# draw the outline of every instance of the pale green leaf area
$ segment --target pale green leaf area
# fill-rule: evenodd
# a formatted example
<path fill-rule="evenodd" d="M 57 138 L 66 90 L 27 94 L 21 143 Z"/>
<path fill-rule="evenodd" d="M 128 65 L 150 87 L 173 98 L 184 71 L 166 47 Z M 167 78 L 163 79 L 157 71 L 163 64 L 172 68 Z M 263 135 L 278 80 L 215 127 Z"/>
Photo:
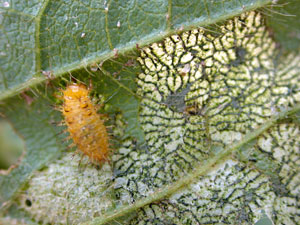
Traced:
<path fill-rule="evenodd" d="M 300 218 L 300 173 L 299 169 L 300 139 L 299 118 L 300 104 L 300 56 L 297 50 L 299 26 L 295 7 L 299 1 L 279 2 L 254 12 L 242 13 L 265 5 L 271 1 L 120 1 L 2 1 L 0 11 L 0 115 L 11 124 L 17 135 L 24 143 L 24 152 L 17 165 L 0 175 L 1 224 L 206 224 L 299 224 Z M 109 162 L 99 165 L 89 164 L 89 159 L 66 148 L 65 135 L 59 133 L 66 128 L 56 126 L 63 118 L 54 107 L 61 107 L 62 102 L 58 99 L 59 89 L 76 80 L 92 86 L 90 96 L 96 105 L 101 105 L 99 112 L 108 118 L 107 124 L 110 135 L 112 150 Z M 283 23 L 285 28 L 284 33 L 280 27 Z"/>

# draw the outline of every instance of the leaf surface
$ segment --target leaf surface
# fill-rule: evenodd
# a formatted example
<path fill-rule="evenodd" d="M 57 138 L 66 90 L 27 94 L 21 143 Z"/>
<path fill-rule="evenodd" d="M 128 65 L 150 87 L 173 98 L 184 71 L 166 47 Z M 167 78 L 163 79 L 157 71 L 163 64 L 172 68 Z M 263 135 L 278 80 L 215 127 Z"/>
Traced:
<path fill-rule="evenodd" d="M 228 179 L 236 179 L 231 185 L 248 185 L 252 178 L 244 163 L 257 162 L 252 164 L 258 181 L 263 189 L 255 188 L 243 195 L 244 203 L 256 195 L 271 199 L 273 205 L 285 205 L 287 196 L 296 196 L 291 190 L 294 180 L 290 186 L 276 174 L 279 170 L 288 177 L 298 177 L 299 172 L 292 159 L 294 152 L 289 152 L 285 160 L 264 152 L 265 142 L 282 140 L 281 133 L 285 134 L 294 142 L 299 141 L 295 136 L 299 128 L 288 123 L 299 123 L 297 108 L 299 84 L 299 56 L 295 54 L 280 55 L 277 50 L 273 52 L 275 44 L 268 39 L 253 44 L 257 49 L 248 49 L 237 45 L 232 46 L 238 58 L 225 63 L 222 54 L 214 56 L 211 74 L 223 69 L 218 62 L 222 63 L 241 77 L 227 80 L 223 77 L 206 78 L 215 90 L 208 90 L 205 85 L 192 87 L 193 81 L 184 81 L 180 88 L 171 85 L 167 95 L 162 83 L 154 83 L 154 74 L 148 72 L 156 69 L 147 61 L 150 57 L 153 64 L 168 62 L 152 55 L 144 49 L 141 54 L 142 69 L 135 60 L 142 47 L 176 33 L 196 27 L 206 26 L 205 36 L 217 40 L 222 33 L 219 26 L 212 25 L 245 11 L 265 5 L 271 1 L 236 1 L 232 0 L 218 1 L 129 1 L 125 3 L 116 1 L 57 1 L 3 2 L 1 7 L 0 72 L 0 111 L 12 125 L 25 142 L 25 154 L 21 164 L 8 175 L 0 177 L 0 200 L 3 205 L 15 197 L 22 186 L 29 193 L 21 197 L 20 204 L 35 196 L 43 200 L 46 192 L 54 194 L 50 199 L 54 202 L 69 195 L 64 187 L 60 194 L 49 182 L 48 189 L 42 189 L 36 180 L 54 176 L 49 168 L 39 173 L 34 172 L 48 165 L 60 156 L 65 147 L 57 135 L 61 129 L 50 123 L 60 121 L 61 117 L 49 104 L 58 104 L 51 96 L 49 100 L 43 95 L 52 95 L 52 88 L 64 86 L 64 82 L 54 81 L 49 82 L 52 78 L 72 75 L 87 84 L 92 80 L 94 93 L 104 95 L 105 105 L 101 112 L 109 114 L 113 122 L 120 126 L 120 130 L 114 134 L 122 144 L 113 155 L 114 167 L 112 171 L 116 180 L 114 197 L 122 203 L 115 205 L 109 201 L 104 201 L 109 196 L 89 191 L 90 187 L 83 175 L 75 179 L 88 191 L 82 194 L 101 196 L 93 202 L 101 202 L 105 216 L 91 215 L 93 225 L 117 220 L 121 223 L 126 221 L 127 215 L 136 216 L 132 211 L 137 211 L 138 216 L 132 223 L 149 221 L 156 222 L 170 222 L 167 212 L 182 215 L 188 219 L 190 214 L 200 215 L 188 202 L 199 197 L 192 187 L 195 182 L 203 192 L 209 191 L 221 193 L 224 188 L 208 190 L 200 186 L 201 182 L 210 185 L 205 178 L 197 178 L 215 170 L 216 164 L 231 175 Z M 295 0 L 287 4 L 279 2 L 280 10 L 272 6 L 262 9 L 267 17 L 268 28 L 273 30 L 274 40 L 280 42 L 283 50 L 297 49 L 299 24 L 293 17 L 277 16 L 278 12 L 299 16 L 295 6 L 299 1 Z M 29 94 L 35 100 L 31 106 L 17 95 L 39 84 L 46 85 L 46 90 L 39 88 L 39 95 Z M 174 77 L 185 74 L 191 67 L 184 67 L 185 61 L 176 65 L 174 57 L 173 67 Z M 51 165 L 73 171 L 77 167 L 62 160 Z M 205 100 L 206 107 L 191 104 L 194 99 L 208 94 L 209 100 Z M 192 138 L 182 147 L 178 144 L 182 138 L 179 131 Z M 258 215 L 249 213 L 248 217 L 239 217 L 237 223 L 245 219 L 257 221 Z M 65 219 L 65 210 L 44 216 L 55 216 L 61 213 Z M 157 99 L 157 89 L 163 93 L 163 100 Z M 233 152 L 237 152 L 233 161 L 226 161 Z M 200 49 L 185 49 L 187 56 L 189 51 L 193 54 Z M 224 92 L 223 81 L 232 88 Z M 206 68 L 210 67 L 208 62 L 196 64 Z M 221 196 L 213 195 L 219 202 L 226 201 Z M 242 76 L 250 72 L 251 82 Z M 269 124 L 262 130 L 255 131 L 264 123 Z M 249 211 L 239 207 L 241 216 Z M 36 215 L 32 207 L 22 206 Z M 226 48 L 214 42 L 214 48 Z M 37 209 L 42 208 L 41 202 L 33 206 Z M 229 131 L 226 135 L 218 132 L 223 129 Z M 283 165 L 288 166 L 290 173 L 283 170 Z M 275 202 L 273 193 L 281 197 Z M 162 199 L 171 196 L 171 203 Z M 259 66 L 255 65 L 254 57 L 258 58 Z M 278 121 L 287 124 L 276 127 Z M 271 212 L 286 212 L 277 208 Z M 149 190 L 155 193 L 147 198 Z M 273 148 L 283 148 L 281 143 Z M 282 220 L 289 217 L 288 211 L 286 218 L 282 213 Z M 243 40 L 253 36 L 251 32 Z M 262 37 L 269 36 L 266 30 Z M 68 183 L 58 179 L 57 183 Z M 83 220 L 73 218 L 76 223 Z M 297 209 L 298 203 L 291 202 Z M 207 112 L 208 118 L 201 118 Z M 239 89 L 246 83 L 247 88 Z M 264 49 L 257 57 L 260 48 Z M 223 98 L 228 94 L 230 100 Z M 187 95 L 191 102 L 185 101 Z M 28 187 L 23 185 L 29 180 Z M 34 174 L 34 180 L 28 179 Z M 217 204 L 212 209 L 219 209 Z M 290 118 L 281 119 L 292 114 Z M 72 213 L 76 216 L 76 208 Z M 212 176 L 217 183 L 217 177 Z"/>

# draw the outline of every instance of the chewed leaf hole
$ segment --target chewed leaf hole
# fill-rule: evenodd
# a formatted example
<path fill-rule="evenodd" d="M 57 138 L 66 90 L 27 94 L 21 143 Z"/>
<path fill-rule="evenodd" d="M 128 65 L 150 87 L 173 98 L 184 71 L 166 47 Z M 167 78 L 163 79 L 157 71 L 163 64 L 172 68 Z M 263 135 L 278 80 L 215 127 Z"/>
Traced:
<path fill-rule="evenodd" d="M 6 121 L 0 118 L 0 170 L 6 170 L 17 163 L 22 155 L 22 153 L 24 150 L 24 143 L 20 137 L 18 135 L 13 129 L 11 125 Z"/>

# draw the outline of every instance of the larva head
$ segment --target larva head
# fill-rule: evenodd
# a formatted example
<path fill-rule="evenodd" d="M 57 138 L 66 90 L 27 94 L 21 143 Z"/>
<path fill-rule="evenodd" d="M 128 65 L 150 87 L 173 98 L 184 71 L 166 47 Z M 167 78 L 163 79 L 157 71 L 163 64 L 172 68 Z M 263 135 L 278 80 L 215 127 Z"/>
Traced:
<path fill-rule="evenodd" d="M 87 87 L 83 84 L 80 84 L 74 83 L 67 86 L 66 90 L 63 91 L 64 99 L 65 100 L 80 99 L 82 97 L 88 96 L 89 91 L 88 91 Z"/>

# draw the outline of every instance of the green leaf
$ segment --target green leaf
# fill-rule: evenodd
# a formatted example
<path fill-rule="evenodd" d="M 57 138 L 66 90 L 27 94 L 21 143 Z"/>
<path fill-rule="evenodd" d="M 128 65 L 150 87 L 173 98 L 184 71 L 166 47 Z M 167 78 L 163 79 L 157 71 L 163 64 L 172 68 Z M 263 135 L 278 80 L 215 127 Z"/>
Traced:
<path fill-rule="evenodd" d="M 59 117 L 58 112 L 53 110 L 53 109 L 49 104 L 49 100 L 41 98 L 35 99 L 32 105 L 28 105 L 22 98 L 17 97 L 4 103 L 0 108 L 1 113 L 6 115 L 5 119 L 10 122 L 17 133 L 23 140 L 25 144 L 24 147 L 24 155 L 21 160 L 21 163 L 7 175 L 0 175 L 0 201 L 1 206 L 11 199 L 24 184 L 32 173 L 34 171 L 40 169 L 50 161 L 60 156 L 61 151 L 65 148 L 58 139 L 57 135 L 60 129 L 54 128 L 51 122 L 59 121 Z"/>
<path fill-rule="evenodd" d="M 300 22 L 299 18 L 300 14 L 298 8 L 300 1 L 298 0 L 293 0 L 287 1 L 281 0 L 276 4 L 272 7 L 266 8 L 266 12 L 269 17 L 268 24 L 273 30 L 275 39 L 284 49 L 288 50 L 292 50 L 294 51 L 298 49 L 300 45 Z"/>
<path fill-rule="evenodd" d="M 139 116 L 138 112 L 140 103 L 140 97 L 136 93 L 136 88 L 135 79 L 137 75 L 141 72 L 140 68 L 134 60 L 129 57 L 125 58 L 119 57 L 117 61 L 109 61 L 105 62 L 101 68 L 102 72 L 95 75 L 96 77 L 92 78 L 95 84 L 94 90 L 98 93 L 103 95 L 107 100 L 105 105 L 111 105 L 112 109 L 107 109 L 106 112 L 110 113 L 118 111 L 123 113 L 124 119 L 128 125 L 125 131 L 126 135 L 122 138 L 124 139 L 131 136 L 135 137 L 138 141 L 140 143 L 144 142 L 144 134 L 141 128 L 138 120 Z M 136 54 L 135 56 L 130 56 L 137 58 Z"/>
<path fill-rule="evenodd" d="M 70 71 L 75 71 L 97 62 L 106 60 L 116 54 L 115 49 L 120 53 L 127 53 L 137 48 L 137 44 L 141 47 L 176 32 L 177 29 L 189 29 L 193 26 L 201 26 L 213 23 L 241 13 L 242 11 L 257 8 L 269 2 L 268 0 L 247 1 L 229 0 L 220 2 L 208 1 L 202 1 L 176 2 L 161 0 L 152 2 L 144 1 L 131 1 L 127 2 L 111 1 L 51 1 L 47 0 L 42 2 L 38 1 L 31 1 L 27 4 L 16 1 L 3 1 L 1 8 L 2 18 L 1 22 L 0 55 L 1 59 L 0 100 L 16 94 L 22 90 L 44 82 L 48 78 L 42 72 L 57 77 Z"/>

